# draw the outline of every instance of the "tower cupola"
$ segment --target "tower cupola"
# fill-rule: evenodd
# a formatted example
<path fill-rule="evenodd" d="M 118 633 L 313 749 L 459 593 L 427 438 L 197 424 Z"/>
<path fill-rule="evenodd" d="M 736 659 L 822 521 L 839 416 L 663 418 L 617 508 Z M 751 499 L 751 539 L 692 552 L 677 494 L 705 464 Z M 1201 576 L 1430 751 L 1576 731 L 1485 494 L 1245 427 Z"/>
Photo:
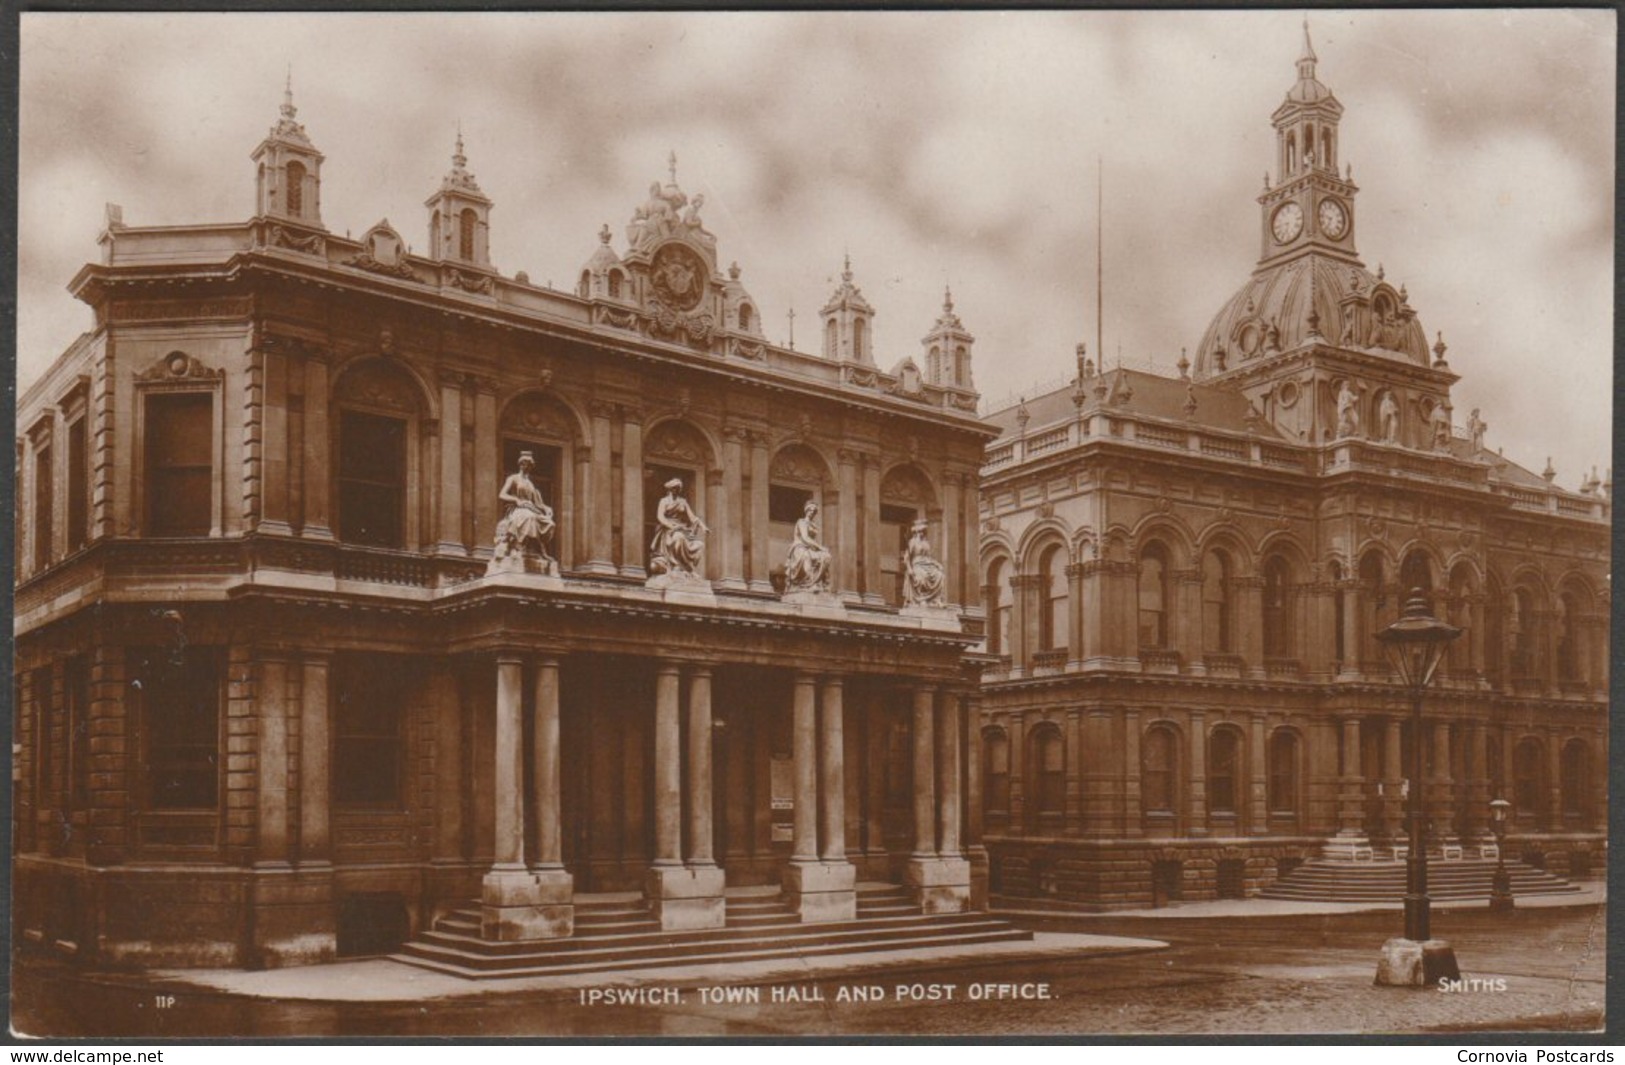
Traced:
<path fill-rule="evenodd" d="M 430 256 L 435 259 L 485 269 L 492 269 L 489 254 L 489 213 L 493 204 L 480 188 L 473 174 L 468 171 L 462 135 L 459 127 L 452 159 L 452 168 L 445 177 L 439 190 L 424 203 L 430 210 Z"/>
<path fill-rule="evenodd" d="M 939 318 L 921 341 L 926 369 L 926 379 L 929 384 L 972 390 L 971 353 L 975 338 L 968 332 L 955 311 L 951 290 L 945 287 L 943 306 Z"/>
<path fill-rule="evenodd" d="M 286 85 L 279 119 L 250 156 L 257 166 L 256 189 L 256 215 L 319 229 L 324 228 L 320 216 L 320 167 L 324 157 L 311 142 L 303 126 L 296 120 L 297 110 L 293 101 L 290 71 Z"/>
<path fill-rule="evenodd" d="M 874 365 L 872 346 L 872 325 L 875 312 L 854 283 L 849 254 L 844 260 L 841 283 L 820 311 L 824 333 L 823 355 L 833 361 L 850 361 Z"/>

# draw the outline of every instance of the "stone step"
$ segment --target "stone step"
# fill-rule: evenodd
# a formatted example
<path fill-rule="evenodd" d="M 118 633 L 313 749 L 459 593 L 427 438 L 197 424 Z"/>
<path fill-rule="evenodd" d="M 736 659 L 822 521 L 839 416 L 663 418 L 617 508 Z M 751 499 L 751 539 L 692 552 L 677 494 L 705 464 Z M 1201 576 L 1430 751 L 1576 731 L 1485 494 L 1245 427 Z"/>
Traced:
<path fill-rule="evenodd" d="M 547 941 L 494 941 L 482 939 L 477 932 L 460 933 L 437 929 L 423 933 L 417 941 L 466 952 L 502 957 L 538 952 L 575 954 L 597 950 L 639 950 L 649 947 L 664 949 L 725 943 L 746 943 L 764 938 L 764 932 L 781 941 L 853 934 L 891 935 L 927 927 L 961 929 L 990 922 L 985 915 L 970 913 L 928 918 L 918 915 L 806 924 L 793 919 L 764 929 L 753 925 L 728 925 L 721 928 L 678 931 L 665 931 L 656 926 L 614 933 L 590 932 Z"/>
<path fill-rule="evenodd" d="M 1260 897 L 1299 901 L 1356 902 L 1397 900 L 1403 896 L 1408 872 L 1405 863 L 1388 862 L 1375 864 L 1313 859 L 1263 890 Z M 1484 859 L 1449 861 L 1434 859 L 1428 862 L 1428 894 L 1435 900 L 1488 899 L 1497 862 Z M 1516 861 L 1508 861 L 1506 867 L 1513 896 L 1557 894 L 1579 891 L 1578 887 L 1554 875 Z"/>
<path fill-rule="evenodd" d="M 395 960 L 422 968 L 473 979 L 513 978 L 526 976 L 571 975 L 630 969 L 758 960 L 770 960 L 934 947 L 956 947 L 1031 940 L 1031 934 L 993 921 L 994 926 L 962 931 L 923 929 L 913 936 L 892 938 L 867 937 L 848 941 L 769 942 L 757 945 L 744 944 L 736 950 L 714 951 L 699 947 L 674 951 L 655 957 L 583 957 L 578 955 L 536 954 L 527 959 L 513 959 L 519 964 L 495 969 L 477 965 L 484 957 L 476 955 L 465 958 L 428 956 L 411 950 L 392 956 Z"/>

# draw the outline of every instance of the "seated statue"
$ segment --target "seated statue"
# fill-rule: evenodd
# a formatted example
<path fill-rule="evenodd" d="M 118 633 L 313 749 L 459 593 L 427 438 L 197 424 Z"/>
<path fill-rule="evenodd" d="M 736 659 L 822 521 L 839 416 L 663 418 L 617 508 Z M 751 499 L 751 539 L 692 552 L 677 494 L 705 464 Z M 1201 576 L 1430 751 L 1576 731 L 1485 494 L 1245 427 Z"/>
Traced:
<path fill-rule="evenodd" d="M 555 529 L 554 513 L 530 478 L 534 463 L 533 452 L 525 451 L 520 454 L 517 471 L 508 477 L 499 492 L 499 499 L 505 506 L 504 514 L 497 524 L 493 562 L 499 562 L 515 557 L 523 559 L 528 551 L 538 559 L 544 572 L 556 575 L 557 567 L 547 548 Z"/>
<path fill-rule="evenodd" d="M 786 592 L 825 592 L 829 591 L 831 554 L 821 542 L 820 528 L 816 520 L 819 508 L 816 502 L 809 500 L 805 505 L 803 518 L 797 521 L 785 566 Z"/>
<path fill-rule="evenodd" d="M 920 518 L 912 525 L 912 535 L 904 555 L 904 587 L 905 605 L 945 606 L 945 574 L 942 565 L 932 555 L 927 535 L 928 522 Z"/>
<path fill-rule="evenodd" d="M 704 534 L 711 530 L 695 513 L 682 493 L 683 485 L 681 479 L 673 478 L 664 484 L 667 493 L 656 507 L 656 533 L 650 545 L 648 570 L 651 575 L 668 575 L 703 579 Z"/>

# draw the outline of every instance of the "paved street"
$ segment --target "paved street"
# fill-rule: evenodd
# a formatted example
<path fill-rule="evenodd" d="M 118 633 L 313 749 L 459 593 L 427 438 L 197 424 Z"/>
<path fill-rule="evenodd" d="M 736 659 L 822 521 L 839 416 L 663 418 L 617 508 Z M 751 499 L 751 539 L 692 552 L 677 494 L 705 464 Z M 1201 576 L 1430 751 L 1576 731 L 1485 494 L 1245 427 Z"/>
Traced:
<path fill-rule="evenodd" d="M 1464 975 L 1488 982 L 1492 989 L 1453 993 L 1375 988 L 1371 984 L 1379 946 L 1400 927 L 1397 912 L 1197 918 L 1096 916 L 1034 922 L 1038 929 L 1160 939 L 1168 949 L 1075 960 L 1056 958 L 837 976 L 792 984 L 794 1001 L 772 1002 L 772 986 L 727 982 L 735 998 L 760 993 L 760 1004 L 705 1002 L 697 985 L 671 989 L 681 1002 L 584 1006 L 580 991 L 494 993 L 456 1001 L 315 1003 L 251 997 L 195 988 L 155 988 L 142 977 L 82 977 L 31 961 L 18 974 L 15 1025 L 38 1033 L 279 1036 L 405 1035 L 562 1036 L 650 1035 L 667 1037 L 910 1034 L 969 1037 L 1029 1034 L 1445 1032 L 1479 1030 L 1588 1030 L 1601 1026 L 1605 965 L 1604 905 L 1569 908 L 1525 909 L 1501 918 L 1481 909 L 1435 912 L 1435 931 L 1454 943 Z M 839 1001 L 842 988 L 881 988 L 879 1002 Z M 1045 983 L 1049 998 L 971 1001 L 973 995 L 1036 995 Z M 914 986 L 921 1000 L 898 1002 L 897 985 Z M 175 993 L 175 1004 L 160 1006 L 160 993 Z M 1014 990 L 988 990 L 986 984 L 1014 985 Z"/>

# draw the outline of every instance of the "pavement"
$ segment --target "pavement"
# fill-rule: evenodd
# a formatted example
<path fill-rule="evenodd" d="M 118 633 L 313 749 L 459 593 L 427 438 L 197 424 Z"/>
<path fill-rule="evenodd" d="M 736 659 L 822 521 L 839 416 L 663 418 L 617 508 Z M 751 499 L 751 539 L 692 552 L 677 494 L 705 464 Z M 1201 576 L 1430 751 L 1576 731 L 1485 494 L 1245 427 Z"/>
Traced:
<path fill-rule="evenodd" d="M 1079 959 L 1155 951 L 1168 944 L 1151 938 L 1035 931 L 1032 941 L 883 951 L 806 958 L 659 967 L 577 975 L 503 978 L 473 980 L 427 970 L 389 959 L 373 959 L 264 971 L 187 969 L 155 970 L 149 974 L 153 985 L 165 989 L 188 989 L 283 1001 L 342 1002 L 410 1002 L 528 992 L 571 992 L 586 988 L 721 984 L 773 984 L 799 980 L 818 981 L 913 969 Z"/>

